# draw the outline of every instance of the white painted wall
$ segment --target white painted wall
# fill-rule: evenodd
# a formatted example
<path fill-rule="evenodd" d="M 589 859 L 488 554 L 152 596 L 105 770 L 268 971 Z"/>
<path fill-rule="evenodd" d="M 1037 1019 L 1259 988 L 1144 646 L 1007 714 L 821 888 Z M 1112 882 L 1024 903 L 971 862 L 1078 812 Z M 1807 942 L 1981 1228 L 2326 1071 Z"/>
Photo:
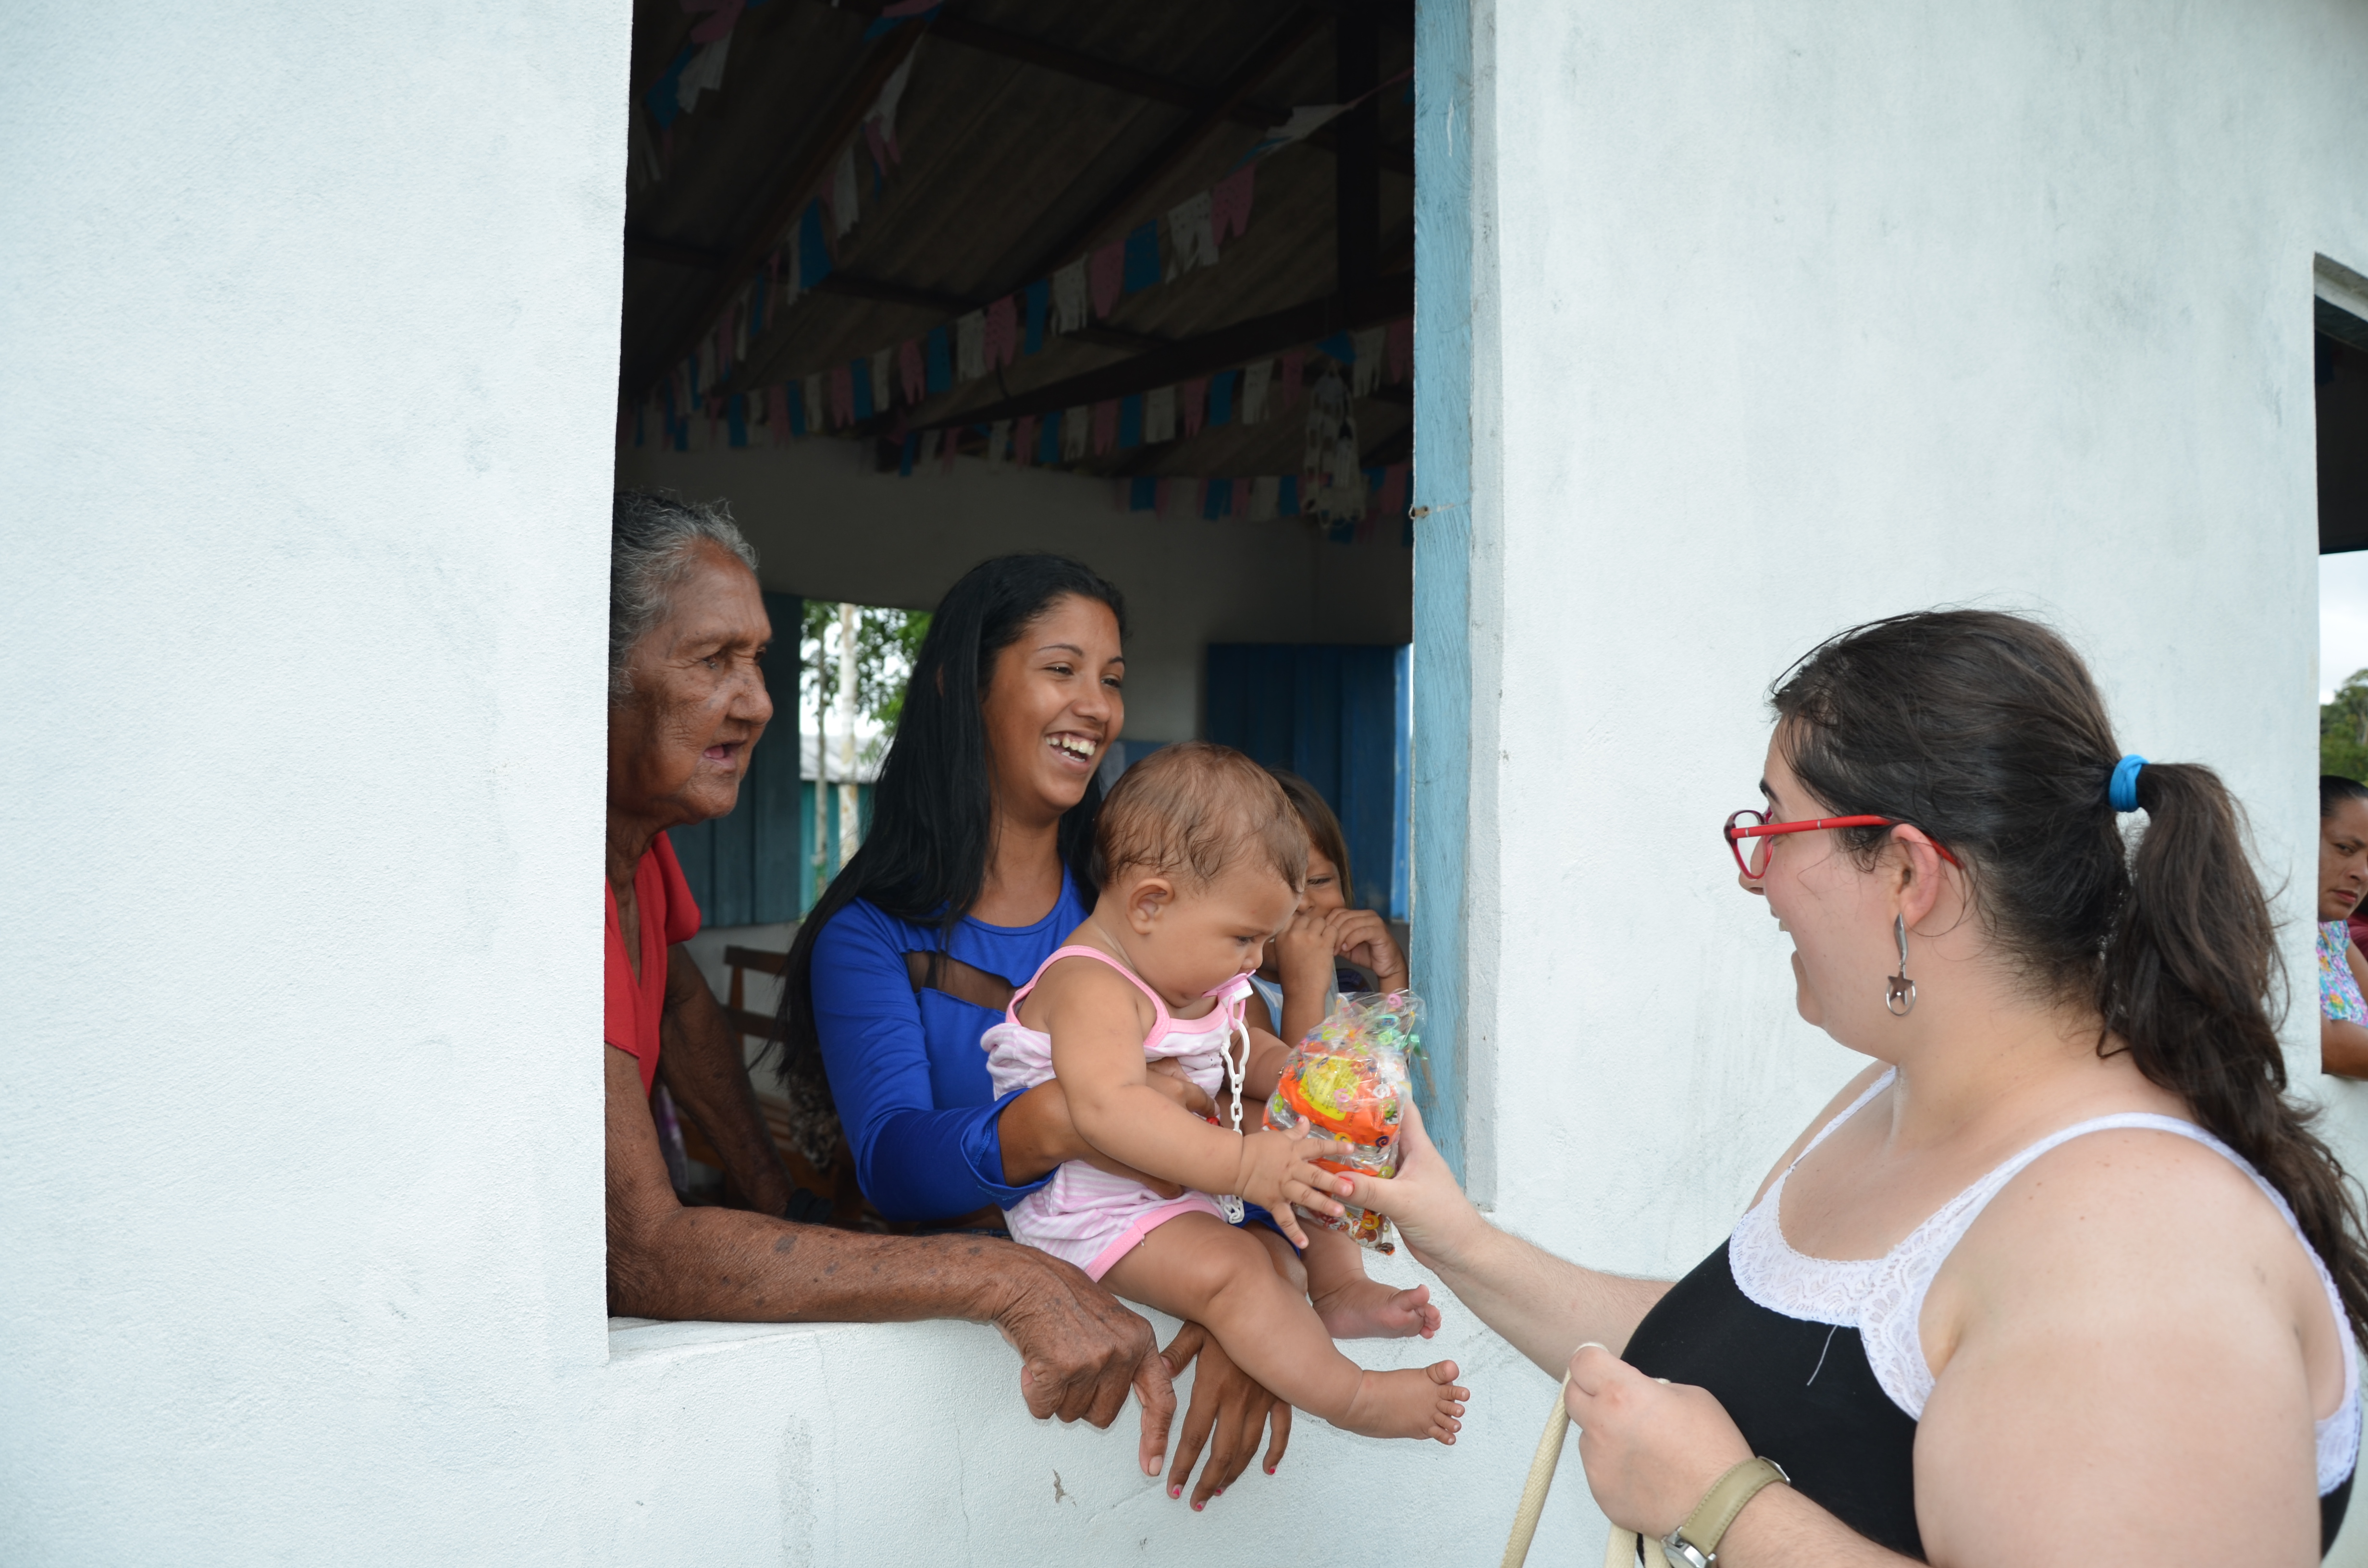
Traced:
<path fill-rule="evenodd" d="M 1355 1528 L 1406 1562 L 1489 1562 L 1551 1387 L 1455 1311 L 1440 1347 L 1464 1360 L 1478 1399 L 1457 1449 L 1375 1445 L 1304 1426 L 1287 1466 L 1195 1517 L 1131 1474 L 1129 1438 L 1026 1422 L 1011 1353 L 983 1327 L 610 1328 L 602 1315 L 597 937 L 604 577 L 627 45 L 627 7 L 427 4 L 372 13 L 279 4 L 118 15 L 33 0 L 0 17 L 0 457 L 9 471 L 0 777 L 21 827 L 5 908 L 0 1237 L 0 1562 L 874 1563 L 1299 1561 Z M 1675 1269 L 1715 1239 L 1764 1162 L 1849 1062 L 1789 1018 L 1777 945 L 1727 883 L 1711 828 L 1757 777 L 1759 687 L 1789 656 L 1846 619 L 1942 598 L 2044 602 L 2093 651 L 2135 747 L 2223 765 L 2259 810 L 2272 868 L 2296 869 L 2309 838 L 2309 253 L 2368 260 L 2359 98 L 2368 20 L 2332 3 L 2139 14 L 2089 3 L 1840 13 L 1810 5 L 1607 7 L 1479 6 L 1482 193 L 1473 926 L 1477 1133 L 1507 1223 L 1605 1265 Z M 1539 1560 L 1593 1551 L 1591 1512 L 1566 1472 Z M 911 604 L 848 552 L 846 574 L 782 586 Z"/>
<path fill-rule="evenodd" d="M 1108 482 L 959 458 L 951 474 L 931 466 L 905 479 L 871 470 L 868 445 L 818 437 L 780 446 L 718 447 L 681 453 L 628 447 L 618 454 L 617 483 L 726 500 L 760 553 L 767 586 L 819 598 L 928 609 L 966 569 L 996 553 L 1045 549 L 1082 560 L 1121 587 L 1129 606 L 1127 733 L 1167 742 L 1202 733 L 1206 645 L 1212 642 L 1401 643 L 1411 638 L 1410 554 L 1397 530 L 1383 525 L 1370 540 L 1336 546 L 1304 520 L 1218 521 L 1117 510 Z"/>
<path fill-rule="evenodd" d="M 2062 625 L 2094 663 L 2129 750 L 2220 767 L 2252 810 L 2269 881 L 2287 886 L 2294 1071 L 2317 1088 L 2306 891 L 2315 884 L 2312 255 L 2368 259 L 2368 9 L 2307 1 L 2163 10 L 2074 0 L 1960 6 L 1735 3 L 1574 6 L 1547 0 L 1474 0 L 1475 320 L 1469 970 L 1473 1173 L 1509 1227 L 1600 1266 L 1666 1276 L 1699 1261 L 1731 1224 L 1771 1159 L 1859 1062 L 1794 1017 L 1784 947 L 1759 903 L 1739 893 L 1715 827 L 1756 794 L 1769 680 L 1823 636 L 1866 618 L 1946 602 L 2030 608 Z M 2355 1168 L 2368 1165 L 2368 1086 L 2332 1085 L 2336 1128 Z M 1560 1534 L 1554 1560 L 1594 1548 Z"/>

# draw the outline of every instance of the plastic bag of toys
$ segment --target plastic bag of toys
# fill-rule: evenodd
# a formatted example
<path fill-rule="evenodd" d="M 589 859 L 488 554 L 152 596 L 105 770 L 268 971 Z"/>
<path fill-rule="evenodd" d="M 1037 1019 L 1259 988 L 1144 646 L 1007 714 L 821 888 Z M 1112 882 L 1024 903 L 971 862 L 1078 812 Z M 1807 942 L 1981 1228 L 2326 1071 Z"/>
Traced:
<path fill-rule="evenodd" d="M 1266 1108 L 1265 1126 L 1289 1131 L 1304 1126 L 1351 1147 L 1349 1160 L 1318 1162 L 1326 1169 L 1392 1176 L 1397 1168 L 1398 1133 L 1410 1091 L 1409 1061 L 1419 1049 L 1420 999 L 1411 992 L 1343 996 L 1335 1010 L 1285 1059 L 1276 1092 Z M 1339 1219 L 1297 1210 L 1305 1221 L 1346 1233 L 1361 1244 L 1384 1252 L 1395 1251 L 1384 1216 L 1349 1206 Z"/>

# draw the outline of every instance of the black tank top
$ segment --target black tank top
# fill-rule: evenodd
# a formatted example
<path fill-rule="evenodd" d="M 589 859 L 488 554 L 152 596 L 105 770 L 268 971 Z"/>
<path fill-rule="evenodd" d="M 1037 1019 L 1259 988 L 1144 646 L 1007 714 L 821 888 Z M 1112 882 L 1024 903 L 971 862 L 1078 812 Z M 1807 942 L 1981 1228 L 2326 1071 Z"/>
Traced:
<path fill-rule="evenodd" d="M 1704 1388 L 1721 1401 L 1754 1452 L 1782 1466 L 1797 1489 L 1868 1540 L 1920 1561 L 1925 1559 L 1915 1508 L 1913 1450 L 1918 1423 L 1879 1380 L 1860 1326 L 1777 1311 L 1747 1294 L 1736 1276 L 1733 1247 L 1748 1238 L 1760 1295 L 1770 1296 L 1770 1255 L 1782 1255 L 1784 1267 L 1836 1271 L 1867 1267 L 1801 1258 L 1783 1246 L 1774 1220 L 1783 1184 L 1781 1177 L 1732 1237 L 1671 1289 L 1636 1327 L 1624 1358 L 1647 1375 Z M 1930 1387 L 1915 1341 L 1913 1311 L 1884 1319 L 1886 1363 L 1899 1387 L 1903 1348 Z M 2322 1557 L 2342 1524 L 2356 1471 L 2356 1452 L 2341 1480 L 2319 1496 Z M 1930 1222 L 1960 1233 L 2010 1171 L 2003 1166 Z M 1819 1132 L 1811 1148 L 1887 1085 L 1888 1074 Z M 2084 1123 L 2033 1146 L 2037 1151 L 2100 1123 Z M 2248 1172 L 2251 1168 L 2222 1145 L 2190 1131 Z M 2167 1129 L 2167 1118 L 2116 1118 Z M 2349 1327 L 2339 1312 L 2347 1358 L 2352 1354 Z M 2034 1153 L 2028 1151 L 2008 1165 L 2018 1171 Z M 2340 1450 L 2327 1464 L 2345 1463 Z"/>

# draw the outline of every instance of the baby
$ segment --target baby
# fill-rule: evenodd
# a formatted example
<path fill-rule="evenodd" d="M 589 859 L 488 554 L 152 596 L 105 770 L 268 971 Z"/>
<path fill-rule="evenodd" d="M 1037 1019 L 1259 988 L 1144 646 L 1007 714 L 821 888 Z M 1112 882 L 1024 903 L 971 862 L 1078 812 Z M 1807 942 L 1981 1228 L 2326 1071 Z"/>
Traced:
<path fill-rule="evenodd" d="M 1259 1130 L 1259 1108 L 1274 1088 L 1286 1047 L 1242 1022 L 1249 973 L 1299 903 L 1308 837 L 1275 779 L 1237 751 L 1198 743 L 1167 747 L 1130 769 L 1102 806 L 1096 842 L 1101 891 L 1095 913 L 1015 995 L 1005 1020 L 983 1036 L 997 1096 L 1058 1076 L 1077 1130 L 1112 1165 L 1189 1189 L 1166 1199 L 1135 1176 L 1074 1161 L 1006 1214 L 1013 1236 L 1076 1264 L 1124 1297 L 1207 1326 L 1236 1363 L 1287 1403 L 1359 1434 L 1453 1441 L 1467 1394 L 1451 1360 L 1417 1370 L 1365 1371 L 1339 1353 L 1308 1294 L 1312 1290 L 1345 1334 L 1429 1334 L 1439 1321 L 1424 1290 L 1398 1293 L 1363 1278 L 1360 1249 L 1335 1232 L 1304 1232 L 1291 1206 L 1337 1215 L 1336 1179 L 1312 1162 L 1344 1152 L 1327 1142 Z M 1219 1126 L 1184 1110 L 1147 1081 L 1153 1062 L 1173 1062 L 1222 1108 Z M 1232 1224 L 1213 1192 L 1265 1208 L 1282 1233 Z"/>

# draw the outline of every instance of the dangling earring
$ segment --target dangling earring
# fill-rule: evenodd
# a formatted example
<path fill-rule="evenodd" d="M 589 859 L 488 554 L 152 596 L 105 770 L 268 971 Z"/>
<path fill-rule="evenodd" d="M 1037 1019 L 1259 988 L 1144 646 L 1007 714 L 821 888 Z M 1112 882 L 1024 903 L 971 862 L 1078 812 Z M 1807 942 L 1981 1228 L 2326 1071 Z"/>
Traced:
<path fill-rule="evenodd" d="M 1885 1007 L 1893 1016 L 1904 1017 L 1913 1011 L 1917 998 L 1917 989 L 1914 982 L 1907 976 L 1907 941 L 1903 915 L 1896 916 L 1895 929 L 1899 949 L 1899 973 L 1886 979 Z"/>

